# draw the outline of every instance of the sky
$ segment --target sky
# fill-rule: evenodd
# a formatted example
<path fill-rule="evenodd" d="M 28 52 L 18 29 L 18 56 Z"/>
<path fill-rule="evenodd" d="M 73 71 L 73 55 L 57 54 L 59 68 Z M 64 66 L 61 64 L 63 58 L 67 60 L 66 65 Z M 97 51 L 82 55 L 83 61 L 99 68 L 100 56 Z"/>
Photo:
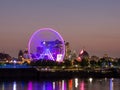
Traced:
<path fill-rule="evenodd" d="M 90 56 L 95 55 L 101 57 L 105 54 L 108 54 L 108 56 L 115 57 L 120 57 L 120 4 L 120 0 L 0 0 L 0 52 L 8 53 L 12 56 L 17 57 L 19 50 L 24 50 L 28 45 L 29 39 L 34 32 L 39 29 L 44 28 L 52 28 L 61 34 L 65 41 L 68 41 L 70 44 L 70 48 L 78 53 L 81 49 L 85 49 L 90 55 Z"/>

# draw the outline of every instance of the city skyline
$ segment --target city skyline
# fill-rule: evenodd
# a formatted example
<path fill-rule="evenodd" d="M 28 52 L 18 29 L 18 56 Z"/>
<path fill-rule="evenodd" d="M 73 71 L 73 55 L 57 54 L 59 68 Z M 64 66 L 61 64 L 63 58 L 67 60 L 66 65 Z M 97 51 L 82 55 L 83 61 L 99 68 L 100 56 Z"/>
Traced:
<path fill-rule="evenodd" d="M 7 1 L 9 0 L 1 0 L 0 3 L 0 43 L 0 52 L 4 52 L 9 54 L 12 56 L 17 57 L 18 55 L 19 50 L 24 50 L 28 45 L 29 39 L 34 32 L 39 29 L 44 28 L 52 28 L 58 32 L 60 33 L 64 40 L 70 43 L 70 46 L 72 50 L 76 50 L 77 54 L 80 50 L 85 49 L 90 55 L 94 55 L 102 57 L 103 56 L 104 56 L 107 52 L 108 56 L 115 57 L 120 57 L 120 24 L 119 26 L 120 20 L 120 14 L 119 10 L 120 6 L 120 1 L 116 0 L 112 1 L 112 0 L 107 1 L 103 0 L 97 1 L 93 0 L 87 1 L 76 0 L 62 1 L 58 1 L 54 0 L 50 1 L 46 0 L 42 1 L 32 0 L 26 1 L 28 0 L 22 0 L 18 1 L 14 0 Z"/>

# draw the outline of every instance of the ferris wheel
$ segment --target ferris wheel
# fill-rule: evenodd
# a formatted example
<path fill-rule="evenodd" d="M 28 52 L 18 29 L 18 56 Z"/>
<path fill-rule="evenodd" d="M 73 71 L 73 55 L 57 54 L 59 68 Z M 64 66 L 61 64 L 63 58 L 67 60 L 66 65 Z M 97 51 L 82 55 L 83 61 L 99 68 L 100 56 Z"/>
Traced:
<path fill-rule="evenodd" d="M 33 33 L 30 39 L 29 38 L 28 49 L 29 55 L 32 61 L 33 60 L 49 60 L 58 61 L 62 61 L 64 59 L 65 51 L 65 46 L 64 41 L 61 35 L 56 31 L 50 28 L 43 28 L 41 29 L 40 29 Z"/>

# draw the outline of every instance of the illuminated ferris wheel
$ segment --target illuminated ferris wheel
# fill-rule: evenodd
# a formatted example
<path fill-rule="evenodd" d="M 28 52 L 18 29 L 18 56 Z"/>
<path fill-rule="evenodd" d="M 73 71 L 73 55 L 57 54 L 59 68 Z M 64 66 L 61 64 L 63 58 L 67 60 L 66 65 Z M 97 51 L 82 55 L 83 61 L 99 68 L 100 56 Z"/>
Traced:
<path fill-rule="evenodd" d="M 49 60 L 58 61 L 62 61 L 64 57 L 65 53 L 65 46 L 64 41 L 62 37 L 59 33 L 54 30 L 50 28 L 45 28 L 37 30 L 35 33 L 34 32 L 29 41 L 28 48 L 29 55 L 32 61 L 33 60 Z"/>

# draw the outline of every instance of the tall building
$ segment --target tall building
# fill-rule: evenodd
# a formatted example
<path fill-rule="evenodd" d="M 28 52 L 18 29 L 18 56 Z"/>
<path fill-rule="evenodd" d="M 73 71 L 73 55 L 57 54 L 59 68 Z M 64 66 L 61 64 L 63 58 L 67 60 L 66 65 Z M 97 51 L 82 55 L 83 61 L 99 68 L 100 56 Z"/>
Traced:
<path fill-rule="evenodd" d="M 81 50 L 78 56 L 78 60 L 81 61 L 83 59 L 88 59 L 89 57 L 89 55 L 87 51 L 83 50 Z"/>
<path fill-rule="evenodd" d="M 71 51 L 69 42 L 66 42 L 65 45 L 65 59 L 69 59 L 71 54 Z"/>

